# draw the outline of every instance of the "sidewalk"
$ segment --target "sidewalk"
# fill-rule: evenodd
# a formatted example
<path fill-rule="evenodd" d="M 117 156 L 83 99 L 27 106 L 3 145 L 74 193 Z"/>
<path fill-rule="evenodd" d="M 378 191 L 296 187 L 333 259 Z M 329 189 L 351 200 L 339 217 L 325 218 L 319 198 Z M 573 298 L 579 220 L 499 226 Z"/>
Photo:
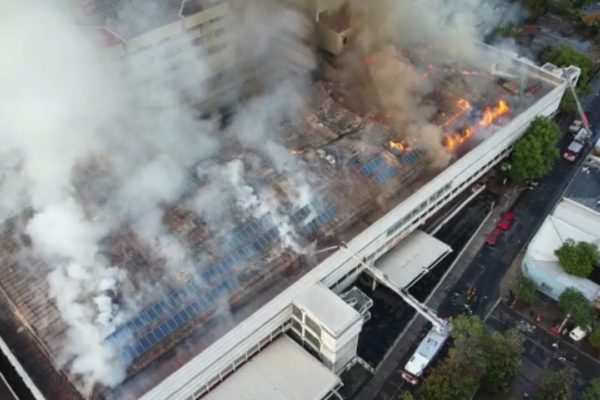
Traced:
<path fill-rule="evenodd" d="M 526 245 L 517 255 L 509 268 L 501 280 L 499 286 L 500 292 L 500 296 L 506 299 L 510 298 L 511 289 L 516 296 L 518 286 L 521 276 L 521 267 L 522 263 L 527 247 Z"/>

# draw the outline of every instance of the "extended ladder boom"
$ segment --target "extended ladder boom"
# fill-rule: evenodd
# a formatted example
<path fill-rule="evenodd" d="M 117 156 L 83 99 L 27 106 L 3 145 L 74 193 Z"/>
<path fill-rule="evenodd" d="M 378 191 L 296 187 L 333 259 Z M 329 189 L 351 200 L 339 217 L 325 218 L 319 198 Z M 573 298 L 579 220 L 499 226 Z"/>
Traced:
<path fill-rule="evenodd" d="M 386 285 L 396 293 L 407 303 L 417 311 L 422 316 L 432 323 L 436 330 L 441 334 L 447 335 L 450 329 L 448 322 L 438 317 L 436 313 L 425 305 L 421 303 L 408 293 L 406 289 L 398 287 L 389 279 L 385 273 L 378 269 L 369 265 L 348 248 L 347 244 L 341 244 L 338 248 L 349 254 L 354 259 L 363 266 L 376 278 L 386 283 Z"/>
<path fill-rule="evenodd" d="M 576 104 L 577 114 L 578 112 L 579 117 L 587 131 L 589 136 L 592 133 L 590 127 L 588 119 L 583 109 L 578 96 L 576 90 L 575 86 L 572 81 L 568 75 L 566 68 L 562 68 L 562 73 L 566 80 L 568 86 Z"/>

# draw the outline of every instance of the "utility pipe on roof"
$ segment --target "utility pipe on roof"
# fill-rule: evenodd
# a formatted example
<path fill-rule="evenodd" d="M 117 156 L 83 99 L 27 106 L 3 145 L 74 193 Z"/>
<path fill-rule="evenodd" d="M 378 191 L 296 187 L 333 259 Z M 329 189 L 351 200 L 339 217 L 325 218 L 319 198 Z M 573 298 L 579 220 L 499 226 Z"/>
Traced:
<path fill-rule="evenodd" d="M 182 0 L 180 5 L 178 13 L 178 17 L 181 19 L 185 18 L 185 16 L 183 14 L 184 7 L 188 0 Z"/>

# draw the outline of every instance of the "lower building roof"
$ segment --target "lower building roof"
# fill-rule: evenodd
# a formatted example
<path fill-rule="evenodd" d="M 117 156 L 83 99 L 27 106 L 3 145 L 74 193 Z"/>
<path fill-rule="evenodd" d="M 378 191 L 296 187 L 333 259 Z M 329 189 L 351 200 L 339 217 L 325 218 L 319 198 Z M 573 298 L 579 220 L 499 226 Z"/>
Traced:
<path fill-rule="evenodd" d="M 286 335 L 282 335 L 255 357 L 250 360 L 236 372 L 206 396 L 204 400 L 321 400 L 341 383 L 339 377 L 329 370 Z"/>
<path fill-rule="evenodd" d="M 319 284 L 315 284 L 303 292 L 298 298 L 294 299 L 294 303 L 299 306 L 314 319 L 336 336 L 342 333 L 360 318 L 359 313 L 351 306 L 344 301 L 329 289 Z"/>
<path fill-rule="evenodd" d="M 417 230 L 379 260 L 377 264 L 377 268 L 387 275 L 389 279 L 401 288 L 407 287 L 419 277 L 427 272 L 432 268 L 447 254 L 452 251 L 451 247 L 423 231 Z"/>

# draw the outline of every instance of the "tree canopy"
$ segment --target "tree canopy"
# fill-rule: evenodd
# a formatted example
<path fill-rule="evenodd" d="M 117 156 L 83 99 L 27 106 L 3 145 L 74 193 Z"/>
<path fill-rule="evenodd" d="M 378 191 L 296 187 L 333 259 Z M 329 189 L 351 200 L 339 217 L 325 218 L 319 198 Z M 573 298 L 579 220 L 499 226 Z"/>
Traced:
<path fill-rule="evenodd" d="M 584 399 L 587 400 L 600 400 L 600 378 L 595 378 L 590 381 L 588 386 L 584 393 Z"/>
<path fill-rule="evenodd" d="M 529 304 L 533 301 L 535 297 L 535 293 L 537 289 L 536 284 L 531 280 L 522 276 L 519 288 L 518 295 L 521 300 Z"/>
<path fill-rule="evenodd" d="M 418 398 L 421 400 L 469 400 L 478 386 L 478 379 L 467 369 L 465 364 L 454 355 L 449 357 L 442 361 L 424 381 L 419 390 L 419 394 Z"/>
<path fill-rule="evenodd" d="M 568 45 L 564 44 L 550 46 L 544 49 L 540 52 L 539 57 L 542 62 L 549 62 L 559 67 L 574 65 L 581 69 L 581 73 L 577 85 L 577 93 L 580 94 L 588 93 L 591 89 L 589 81 L 591 71 L 593 67 L 593 63 L 591 59 L 587 54 L 583 53 Z M 561 110 L 566 111 L 574 111 L 576 106 L 571 92 L 566 90 L 561 103 Z"/>
<path fill-rule="evenodd" d="M 600 348 L 600 325 L 597 325 L 590 333 L 588 337 L 588 340 L 592 346 L 596 348 Z M 600 396 L 598 399 L 600 400 Z"/>
<path fill-rule="evenodd" d="M 539 390 L 533 398 L 533 400 L 571 400 L 571 386 L 573 382 L 573 374 L 567 369 L 557 372 L 553 372 L 546 375 Z"/>
<path fill-rule="evenodd" d="M 452 321 L 453 328 L 451 335 L 454 341 L 454 346 L 450 349 L 449 354 L 432 372 L 424 381 L 419 392 L 421 400 L 452 400 L 469 399 L 479 385 L 489 393 L 499 393 L 506 392 L 518 370 L 519 360 L 523 350 L 521 339 L 516 330 L 509 330 L 504 333 L 488 331 L 481 320 L 473 316 L 460 316 Z"/>
<path fill-rule="evenodd" d="M 587 277 L 593 270 L 594 266 L 598 261 L 600 255 L 597 245 L 583 241 L 575 242 L 571 239 L 567 239 L 561 246 L 559 249 L 555 250 L 555 254 L 558 258 L 560 264 L 565 271 L 570 274 L 581 277 Z"/>
<path fill-rule="evenodd" d="M 415 400 L 414 396 L 410 393 L 410 392 L 404 391 L 397 397 L 397 400 Z"/>
<path fill-rule="evenodd" d="M 581 292 L 574 288 L 571 287 L 564 290 L 558 300 L 559 309 L 570 316 L 577 325 L 584 327 L 589 325 L 592 320 L 590 309 L 590 303 L 586 297 Z"/>
<path fill-rule="evenodd" d="M 537 117 L 532 122 L 522 138 L 517 141 L 511 154 L 510 160 L 511 164 L 510 174 L 512 178 L 518 181 L 522 181 L 539 178 L 549 172 L 552 168 L 555 162 L 559 157 L 559 151 L 556 147 L 556 143 L 560 132 L 558 125 L 553 121 L 545 117 Z"/>

